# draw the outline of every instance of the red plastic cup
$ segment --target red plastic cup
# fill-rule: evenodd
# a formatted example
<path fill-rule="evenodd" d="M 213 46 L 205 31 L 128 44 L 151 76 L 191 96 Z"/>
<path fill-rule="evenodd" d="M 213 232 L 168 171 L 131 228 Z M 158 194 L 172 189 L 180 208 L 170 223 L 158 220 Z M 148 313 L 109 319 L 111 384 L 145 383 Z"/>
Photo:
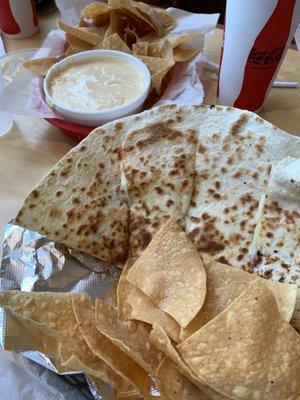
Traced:
<path fill-rule="evenodd" d="M 224 36 L 220 66 L 218 90 L 218 104 L 233 106 L 238 108 L 257 111 L 261 108 L 274 80 L 295 32 L 300 21 L 300 0 L 227 0 Z"/>
<path fill-rule="evenodd" d="M 5 36 L 12 38 L 25 38 L 34 35 L 39 29 L 38 22 L 34 5 L 33 0 L 0 0 L 0 29 Z"/>

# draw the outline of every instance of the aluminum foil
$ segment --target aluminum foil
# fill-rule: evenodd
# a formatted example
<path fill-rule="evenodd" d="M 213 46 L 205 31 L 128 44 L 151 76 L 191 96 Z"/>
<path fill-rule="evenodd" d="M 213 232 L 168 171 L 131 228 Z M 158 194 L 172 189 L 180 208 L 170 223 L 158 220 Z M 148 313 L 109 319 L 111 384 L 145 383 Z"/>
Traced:
<path fill-rule="evenodd" d="M 116 267 L 87 255 L 68 248 L 36 233 L 10 223 L 5 228 L 4 233 L 3 254 L 0 272 L 0 291 L 14 289 L 26 291 L 81 292 L 86 292 L 93 298 L 101 298 L 111 304 L 116 304 L 115 291 L 120 274 L 120 270 Z M 32 335 L 32 326 L 26 326 L 0 308 L 0 342 L 5 349 L 17 351 L 53 371 L 63 374 L 69 374 L 74 372 L 62 370 L 61 366 L 56 365 L 53 359 L 40 352 L 32 350 L 40 345 L 35 340 L 38 335 Z M 94 398 L 98 400 L 110 400 L 114 398 L 112 390 L 107 384 L 97 381 L 97 385 L 93 383 L 93 379 L 87 378 Z M 47 345 L 51 350 L 51 339 Z"/>

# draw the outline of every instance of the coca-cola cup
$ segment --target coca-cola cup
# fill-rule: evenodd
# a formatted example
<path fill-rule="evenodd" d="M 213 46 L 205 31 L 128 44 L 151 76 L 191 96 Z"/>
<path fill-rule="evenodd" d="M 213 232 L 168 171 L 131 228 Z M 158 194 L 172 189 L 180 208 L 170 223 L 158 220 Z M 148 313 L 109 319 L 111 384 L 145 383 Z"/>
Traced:
<path fill-rule="evenodd" d="M 257 111 L 261 108 L 274 80 L 286 52 L 290 44 L 300 19 L 300 0 L 227 0 L 224 35 L 221 56 L 218 87 L 218 103 L 252 111 Z"/>
<path fill-rule="evenodd" d="M 29 37 L 36 33 L 39 29 L 38 22 L 34 5 L 33 0 L 0 0 L 0 29 L 3 34 L 11 38 L 16 38 L 16 39 Z"/>

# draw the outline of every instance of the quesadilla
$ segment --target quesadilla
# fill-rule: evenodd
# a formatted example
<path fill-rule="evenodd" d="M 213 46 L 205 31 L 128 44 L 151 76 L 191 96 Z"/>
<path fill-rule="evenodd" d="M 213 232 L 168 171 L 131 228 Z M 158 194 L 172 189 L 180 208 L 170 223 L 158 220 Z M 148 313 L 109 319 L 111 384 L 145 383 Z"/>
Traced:
<path fill-rule="evenodd" d="M 259 233 L 257 230 L 258 239 L 254 248 L 255 266 L 255 271 L 261 275 L 272 276 L 277 281 L 291 283 L 295 283 L 295 276 L 300 274 L 300 254 L 299 250 L 300 246 L 300 158 L 287 157 L 273 166 L 269 183 L 265 197 L 262 214 Z"/>
<path fill-rule="evenodd" d="M 287 152 L 291 155 L 300 150 L 300 140 L 280 131 L 254 114 L 242 110 L 215 107 L 207 112 L 208 123 L 202 125 L 199 131 L 195 170 L 194 191 L 187 217 L 186 230 L 198 250 L 209 254 L 219 261 L 252 272 L 254 264 L 248 254 L 257 221 L 257 214 L 260 200 L 268 185 L 272 163 L 280 160 L 286 156 Z M 227 116 L 221 115 L 218 122 L 215 109 L 222 113 L 227 112 Z"/>
<path fill-rule="evenodd" d="M 174 126 L 174 121 L 168 119 L 163 122 L 150 124 L 145 128 L 132 131 L 127 134 L 122 147 L 123 153 L 122 163 L 127 193 L 130 200 L 130 247 L 132 255 L 137 258 L 150 242 L 153 236 L 166 221 L 172 217 L 184 228 L 185 224 L 185 215 L 188 209 L 193 189 L 194 163 L 197 143 L 196 131 L 192 129 L 179 129 Z"/>
<path fill-rule="evenodd" d="M 271 174 L 266 194 L 263 203 L 260 223 L 257 226 L 255 238 L 253 240 L 251 250 L 255 265 L 254 272 L 260 275 L 280 282 L 291 283 L 297 283 L 300 277 L 300 158 L 288 157 L 272 166 Z M 300 294 L 298 290 L 298 299 L 297 304 L 292 322 L 296 329 L 300 330 Z"/>
<path fill-rule="evenodd" d="M 128 249 L 128 209 L 126 197 L 121 185 L 121 145 L 119 137 L 101 129 L 96 129 L 91 135 L 68 153 L 42 180 L 27 197 L 15 220 L 16 223 L 26 228 L 43 234 L 53 240 L 106 261 L 116 262 L 127 257 Z"/>
<path fill-rule="evenodd" d="M 127 259 L 129 248 L 129 235 L 132 255 L 139 255 L 163 223 L 171 216 L 185 229 L 199 252 L 206 252 L 219 261 L 252 272 L 256 262 L 249 254 L 263 207 L 263 199 L 268 187 L 272 165 L 289 156 L 296 158 L 300 156 L 300 139 L 279 130 L 253 113 L 228 107 L 216 106 L 207 107 L 166 105 L 104 125 L 101 129 L 97 129 L 84 141 L 74 149 L 59 163 L 27 198 L 16 219 L 16 223 L 37 231 L 57 241 L 105 260 Z M 292 281 L 298 281 L 299 277 L 288 261 Z M 285 243 L 294 241 L 292 232 L 285 231 Z M 173 165 L 180 154 L 182 158 L 175 176 Z M 94 182 L 96 174 L 102 181 L 98 185 Z M 280 215 L 277 208 L 272 218 Z M 291 261 L 293 251 L 288 250 Z M 284 224 L 280 218 L 277 226 Z M 75 204 L 78 197 L 81 204 Z"/>

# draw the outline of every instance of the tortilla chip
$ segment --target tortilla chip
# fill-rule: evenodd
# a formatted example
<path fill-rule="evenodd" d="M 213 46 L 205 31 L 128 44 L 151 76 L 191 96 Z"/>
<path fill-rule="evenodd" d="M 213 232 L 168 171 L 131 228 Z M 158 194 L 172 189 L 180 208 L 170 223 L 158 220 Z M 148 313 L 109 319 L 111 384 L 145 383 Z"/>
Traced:
<path fill-rule="evenodd" d="M 173 60 L 168 60 L 161 58 L 145 56 L 137 56 L 140 60 L 146 64 L 151 74 L 153 87 L 154 87 L 158 95 L 159 94 L 161 93 L 161 88 L 163 79 L 168 72 L 173 66 L 176 62 Z"/>
<path fill-rule="evenodd" d="M 129 13 L 136 21 L 140 23 L 136 23 L 137 29 L 138 32 L 142 33 L 146 33 L 150 31 L 155 31 L 158 35 L 158 28 L 150 20 L 146 18 L 140 13 L 138 11 L 135 7 L 133 2 L 130 0 L 108 0 L 108 5 L 116 9 L 123 9 L 127 11 L 127 15 Z"/>
<path fill-rule="evenodd" d="M 120 13 L 119 14 L 116 10 L 112 10 L 110 17 L 110 20 L 108 29 L 107 29 L 105 34 L 105 38 L 109 37 L 115 34 L 118 34 L 122 39 L 123 41 L 124 37 L 124 31 L 125 27 L 129 24 L 128 19 Z"/>
<path fill-rule="evenodd" d="M 32 324 L 43 332 L 56 339 L 66 339 L 75 332 L 77 326 L 72 307 L 72 299 L 81 296 L 77 293 L 36 292 L 26 292 L 15 290 L 0 292 L 0 307 L 7 309 L 18 319 Z"/>
<path fill-rule="evenodd" d="M 60 365 L 60 360 L 58 351 L 59 343 L 57 340 L 44 333 L 40 330 L 30 323 L 20 320 L 15 317 L 6 309 L 2 328 L 5 333 L 5 339 L 3 342 L 3 347 L 5 350 L 16 351 L 23 349 L 34 349 L 37 351 L 46 355 L 53 360 L 54 360 L 56 369 L 60 372 L 65 372 L 65 368 Z"/>
<path fill-rule="evenodd" d="M 124 29 L 125 35 L 124 33 L 124 37 L 125 43 L 126 43 L 128 47 L 132 48 L 133 45 L 139 40 L 139 36 L 137 34 L 134 30 L 128 27 Z"/>
<path fill-rule="evenodd" d="M 65 367 L 70 366 L 69 358 L 74 357 L 83 365 L 90 369 L 102 371 L 104 381 L 110 383 L 113 372 L 97 357 L 91 352 L 79 330 L 72 306 L 72 300 L 77 298 L 79 299 L 83 297 L 90 299 L 87 294 L 70 293 L 34 292 L 29 293 L 17 291 L 10 291 L 0 293 L 0 304 L 21 320 L 26 321 L 36 327 L 44 333 L 60 341 L 58 349 L 61 365 Z M 74 369 L 78 368 L 74 366 Z"/>
<path fill-rule="evenodd" d="M 138 56 L 138 57 L 141 61 L 145 63 L 150 71 L 151 75 L 153 75 L 165 67 L 166 63 L 165 63 L 164 59 L 155 57 L 143 56 Z"/>
<path fill-rule="evenodd" d="M 175 18 L 171 14 L 167 12 L 162 8 L 156 8 L 156 11 L 159 15 L 161 19 L 163 26 L 166 31 L 169 31 L 176 26 L 177 22 Z"/>
<path fill-rule="evenodd" d="M 51 57 L 45 57 L 43 58 L 39 58 L 26 61 L 23 62 L 23 66 L 33 74 L 35 75 L 42 76 L 46 76 L 47 73 L 50 68 L 55 64 L 63 58 Z"/>
<path fill-rule="evenodd" d="M 148 339 L 151 328 L 149 325 L 139 321 L 127 321 L 119 320 L 117 316 L 117 310 L 99 299 L 97 299 L 96 302 L 96 317 L 95 315 L 97 329 L 110 340 L 113 344 L 119 348 L 141 366 L 146 371 L 150 374 L 153 374 L 158 366 L 162 358 L 162 356 L 155 347 L 150 344 Z"/>
<path fill-rule="evenodd" d="M 69 370 L 81 372 L 91 375 L 94 377 L 99 378 L 110 385 L 114 388 L 118 385 L 117 384 L 122 382 L 122 378 L 113 372 L 110 367 L 109 367 L 102 361 L 98 357 L 98 363 L 89 362 L 88 364 L 83 363 L 82 361 L 73 355 L 65 361 L 63 365 Z M 64 356 L 62 353 L 62 359 Z"/>
<path fill-rule="evenodd" d="M 157 370 L 156 377 L 157 386 L 161 396 L 165 400 L 212 400 L 212 398 L 207 396 L 196 386 L 190 381 L 181 374 L 174 363 L 166 357 L 159 366 Z"/>
<path fill-rule="evenodd" d="M 168 334 L 175 342 L 179 342 L 180 327 L 174 319 L 155 305 L 144 293 L 126 279 L 128 271 L 129 271 L 135 261 L 133 258 L 128 260 L 122 271 L 117 288 L 118 310 L 118 318 L 129 319 L 142 321 L 152 325 L 156 323 L 163 327 Z"/>
<path fill-rule="evenodd" d="M 120 277 L 118 283 L 116 292 L 117 296 L 117 304 L 118 318 L 123 319 L 132 319 L 132 309 L 130 305 L 127 300 L 129 295 L 131 291 L 134 286 L 127 280 L 127 274 L 129 270 L 132 266 L 136 260 L 135 258 L 129 258 L 124 266 Z"/>
<path fill-rule="evenodd" d="M 209 396 L 210 400 L 224 400 L 225 397 L 216 392 L 194 374 L 186 364 L 171 342 L 165 331 L 157 324 L 155 324 L 150 334 L 149 340 L 163 353 L 174 363 L 181 374 L 191 382 L 204 393 Z M 202 399 L 202 397 L 199 398 Z"/>
<path fill-rule="evenodd" d="M 203 379 L 215 390 L 230 398 L 247 399 L 270 399 L 274 400 L 291 399 L 296 399 L 300 392 L 300 337 L 292 327 L 280 316 L 274 295 L 262 281 L 254 280 L 224 311 L 181 344 L 177 348 L 186 362 L 199 379 Z"/>
<path fill-rule="evenodd" d="M 106 29 L 103 27 L 91 26 L 87 26 L 89 27 L 80 27 L 80 28 L 82 31 L 94 34 L 98 36 L 103 40 L 105 35 Z"/>
<path fill-rule="evenodd" d="M 158 36 L 162 36 L 166 34 L 166 30 L 164 26 L 162 14 L 160 14 L 157 10 L 157 8 L 155 8 L 143 2 L 139 2 L 131 1 L 132 4 L 139 14 L 149 21 L 156 29 L 155 29 L 158 35 Z"/>
<path fill-rule="evenodd" d="M 134 55 L 140 55 L 147 56 L 148 51 L 148 47 L 149 43 L 147 42 L 137 42 L 139 43 L 134 43 L 132 47 L 132 51 Z"/>
<path fill-rule="evenodd" d="M 292 326 L 296 329 L 296 330 L 300 335 L 300 289 L 298 288 L 297 292 L 296 303 L 293 315 L 291 321 Z"/>
<path fill-rule="evenodd" d="M 73 52 L 77 52 L 86 51 L 93 49 L 93 45 L 79 38 L 68 33 L 66 34 L 66 38 Z"/>
<path fill-rule="evenodd" d="M 235 298 L 237 298 L 250 283 L 255 280 L 259 280 L 265 283 L 274 294 L 278 305 L 279 311 L 284 319 L 289 322 L 292 316 L 295 305 L 297 290 L 297 285 L 278 283 L 272 281 L 257 277 L 244 271 L 220 263 L 214 260 L 209 256 L 205 254 L 200 254 L 207 274 L 207 292 L 205 301 L 203 306 L 198 314 L 185 329 L 181 329 L 180 339 L 184 340 L 222 312 Z"/>
<path fill-rule="evenodd" d="M 94 46 L 98 45 L 101 42 L 102 38 L 97 34 L 84 30 L 84 29 L 71 26 L 60 20 L 58 22 L 58 27 L 62 30 L 69 34 L 78 38 Z"/>
<path fill-rule="evenodd" d="M 179 34 L 173 35 L 175 34 L 169 34 L 167 35 L 167 39 L 171 44 L 173 48 L 175 48 L 180 45 L 184 44 L 189 45 L 189 42 L 193 40 L 202 39 L 203 39 L 204 35 L 201 33 L 189 33 L 187 34 Z"/>
<path fill-rule="evenodd" d="M 172 66 L 167 66 L 152 76 L 152 83 L 155 90 L 158 95 L 161 95 L 164 90 L 165 90 L 166 86 L 167 73 L 171 70 Z"/>
<path fill-rule="evenodd" d="M 189 60 L 195 56 L 199 53 L 199 50 L 196 49 L 190 46 L 183 45 L 179 45 L 173 50 L 174 58 L 176 62 L 184 62 Z"/>
<path fill-rule="evenodd" d="M 65 367 L 69 367 L 74 370 L 86 372 L 96 377 L 100 377 L 105 382 L 111 384 L 111 382 L 117 382 L 116 374 L 113 371 L 109 366 L 92 352 L 81 333 L 74 313 L 74 317 L 76 322 L 76 328 L 72 335 L 59 344 L 59 352 L 61 364 Z M 88 295 L 82 293 L 82 298 L 90 299 Z"/>
<path fill-rule="evenodd" d="M 100 27 L 108 23 L 109 23 L 111 12 L 112 10 L 110 6 L 105 3 L 91 3 L 84 8 L 81 13 L 81 26 L 83 22 L 90 22 L 98 27 Z"/>
<path fill-rule="evenodd" d="M 71 46 L 70 46 L 66 49 L 65 54 L 66 58 L 67 57 L 77 53 L 78 51 L 73 50 Z"/>
<path fill-rule="evenodd" d="M 93 49 L 110 49 L 124 52 L 129 53 L 131 53 L 131 51 L 129 47 L 126 44 L 120 37 L 117 33 L 114 34 L 106 38 L 97 46 Z"/>
<path fill-rule="evenodd" d="M 102 334 L 97 330 L 95 322 L 95 312 L 92 300 L 84 296 L 74 299 L 73 308 L 80 331 L 91 351 L 100 358 L 114 370 L 117 374 L 130 383 L 141 392 L 146 399 L 151 398 L 149 394 L 149 379 L 147 373 L 133 360 L 124 353 Z"/>
<path fill-rule="evenodd" d="M 195 248 L 180 227 L 174 220 L 170 219 L 156 234 L 146 249 L 141 255 L 128 273 L 127 278 L 130 282 L 144 292 L 156 305 L 175 319 L 181 327 L 186 327 L 189 323 L 196 315 L 201 308 L 204 302 L 206 293 L 206 274 L 201 260 Z"/>

